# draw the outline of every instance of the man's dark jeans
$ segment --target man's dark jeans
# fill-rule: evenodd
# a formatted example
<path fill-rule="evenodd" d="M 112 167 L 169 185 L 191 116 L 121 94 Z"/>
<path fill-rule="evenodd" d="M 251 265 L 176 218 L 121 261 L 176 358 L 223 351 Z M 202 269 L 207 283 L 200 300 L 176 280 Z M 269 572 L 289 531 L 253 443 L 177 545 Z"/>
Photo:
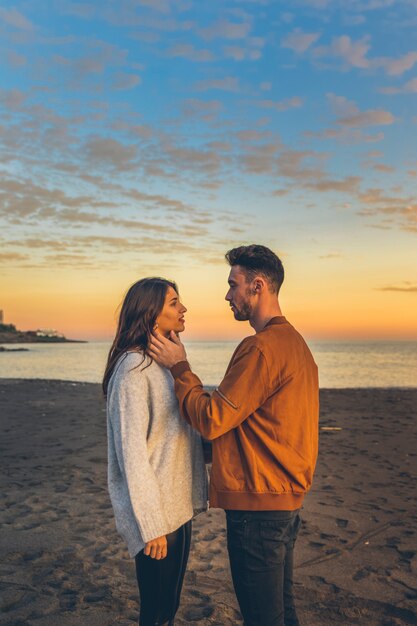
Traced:
<path fill-rule="evenodd" d="M 293 598 L 293 555 L 294 545 L 301 522 L 299 511 L 235 511 L 227 510 L 226 514 L 227 524 L 227 543 L 234 587 L 244 621 L 245 626 L 299 626 Z"/>

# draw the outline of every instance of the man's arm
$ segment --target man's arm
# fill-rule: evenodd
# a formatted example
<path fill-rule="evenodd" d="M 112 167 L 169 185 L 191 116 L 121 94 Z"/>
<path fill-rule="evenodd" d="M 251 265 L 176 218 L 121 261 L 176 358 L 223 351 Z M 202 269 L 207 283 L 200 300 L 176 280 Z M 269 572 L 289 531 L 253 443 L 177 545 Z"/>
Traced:
<path fill-rule="evenodd" d="M 262 405 L 270 393 L 270 384 L 267 365 L 264 355 L 251 341 L 244 340 L 237 349 L 225 377 L 217 389 L 211 395 L 203 389 L 203 383 L 191 370 L 186 358 L 186 353 L 178 337 L 171 337 L 171 341 L 160 336 L 153 339 L 150 354 L 159 364 L 169 367 L 175 380 L 175 389 L 182 416 L 208 440 L 214 439 L 239 425 L 255 410 Z"/>

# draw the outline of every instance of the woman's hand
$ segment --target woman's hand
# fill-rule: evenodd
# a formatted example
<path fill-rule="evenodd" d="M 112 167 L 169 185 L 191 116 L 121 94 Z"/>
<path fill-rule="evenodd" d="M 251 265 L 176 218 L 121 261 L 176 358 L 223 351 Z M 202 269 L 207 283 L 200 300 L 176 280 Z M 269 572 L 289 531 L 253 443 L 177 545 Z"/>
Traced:
<path fill-rule="evenodd" d="M 144 549 L 144 554 L 158 560 L 164 559 L 167 555 L 167 543 L 166 536 L 162 536 L 149 541 L 146 545 Z"/>

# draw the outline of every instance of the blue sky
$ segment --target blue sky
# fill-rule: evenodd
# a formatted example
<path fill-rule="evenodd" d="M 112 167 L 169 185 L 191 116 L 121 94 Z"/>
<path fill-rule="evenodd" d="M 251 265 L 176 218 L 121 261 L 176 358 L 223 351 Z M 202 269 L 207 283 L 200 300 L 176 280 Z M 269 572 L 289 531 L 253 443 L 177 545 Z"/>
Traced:
<path fill-rule="evenodd" d="M 104 298 L 106 280 L 112 297 L 136 277 L 151 273 L 174 274 L 195 287 L 192 268 L 211 277 L 214 295 L 224 252 L 235 244 L 257 242 L 268 244 L 286 259 L 294 287 L 289 302 L 297 318 L 304 286 L 315 281 L 323 290 L 318 299 L 327 302 L 322 312 L 340 314 L 326 299 L 344 284 L 352 286 L 349 298 L 343 288 L 336 297 L 357 303 L 367 293 L 370 320 L 385 303 L 374 300 L 381 295 L 400 298 L 395 307 L 415 307 L 416 278 L 417 184 L 417 0 L 222 1 L 206 3 L 184 0 L 102 0 L 98 2 L 20 0 L 0 6 L 1 70 L 0 105 L 1 253 L 5 306 L 23 323 L 30 323 L 21 313 L 29 281 L 35 297 L 47 293 L 44 283 L 59 280 L 67 285 L 64 297 L 81 297 L 77 285 L 85 284 L 87 292 Z M 364 323 L 360 314 L 355 329 Z"/>

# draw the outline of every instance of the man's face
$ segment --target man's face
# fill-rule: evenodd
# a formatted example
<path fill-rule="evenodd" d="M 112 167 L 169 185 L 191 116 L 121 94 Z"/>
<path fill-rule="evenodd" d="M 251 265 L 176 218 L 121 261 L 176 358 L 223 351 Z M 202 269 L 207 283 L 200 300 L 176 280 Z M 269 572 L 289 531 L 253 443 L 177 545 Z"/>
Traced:
<path fill-rule="evenodd" d="M 228 279 L 229 289 L 225 297 L 225 298 L 229 303 L 233 312 L 235 319 L 239 321 L 246 321 L 250 319 L 252 315 L 251 294 L 250 286 L 246 279 L 245 275 L 239 266 L 237 265 L 232 267 Z"/>

